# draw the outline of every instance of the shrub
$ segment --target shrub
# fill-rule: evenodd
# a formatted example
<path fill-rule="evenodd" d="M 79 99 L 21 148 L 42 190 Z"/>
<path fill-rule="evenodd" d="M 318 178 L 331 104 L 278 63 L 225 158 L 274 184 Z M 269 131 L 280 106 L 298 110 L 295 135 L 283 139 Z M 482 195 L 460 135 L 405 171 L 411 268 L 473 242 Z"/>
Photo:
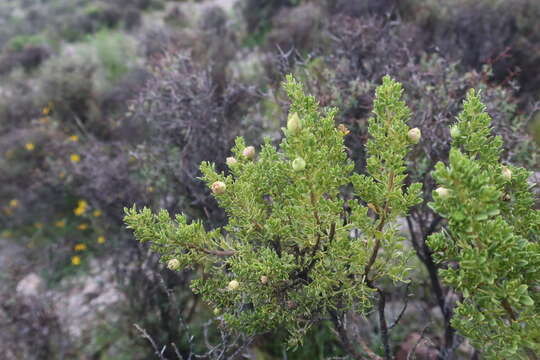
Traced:
<path fill-rule="evenodd" d="M 385 313 L 386 280 L 406 281 L 410 254 L 396 225 L 396 220 L 421 201 L 421 183 L 408 184 L 405 158 L 411 145 L 419 141 L 420 130 L 407 128 L 406 122 L 412 115 L 401 99 L 401 86 L 386 76 L 377 91 L 368 128 L 371 138 L 367 143 L 366 176 L 352 173 L 354 166 L 345 153 L 343 139 L 350 131 L 344 126 L 335 127 L 335 108 L 320 112 L 314 98 L 303 94 L 300 84 L 289 77 L 285 87 L 292 100 L 290 115 L 279 153 L 267 140 L 258 154 L 239 137 L 232 151 L 235 161 L 228 159 L 229 174 L 216 172 L 215 166 L 207 162 L 201 164 L 204 179 L 218 201 L 227 210 L 228 224 L 222 228 L 206 231 L 200 221 L 191 222 L 181 213 L 172 220 L 165 209 L 155 215 L 148 209 L 126 209 L 125 222 L 139 241 L 152 243 L 151 248 L 160 253 L 170 269 L 200 268 L 203 275 L 192 282 L 192 287 L 231 328 L 252 334 L 262 333 L 275 328 L 288 329 L 290 346 L 298 346 L 309 329 L 329 315 L 347 352 L 359 360 L 365 352 L 372 358 L 377 356 L 357 334 L 353 341 L 344 320 L 348 311 L 365 314 L 371 310 L 376 297 L 382 346 L 385 359 L 390 359 L 389 328 Z M 450 262 L 442 277 L 466 299 L 458 305 L 452 324 L 494 359 L 502 359 L 513 354 L 528 358 L 537 350 L 538 308 L 537 279 L 539 212 L 531 210 L 534 201 L 527 184 L 528 172 L 512 167 L 502 167 L 497 164 L 502 142 L 500 138 L 490 139 L 487 117 L 478 98 L 470 94 L 458 124 L 452 131 L 457 143 L 479 159 L 477 164 L 454 149 L 450 153 L 450 169 L 438 164 L 435 176 L 444 186 L 435 191 L 433 208 L 449 219 L 449 241 L 442 235 L 431 237 L 430 243 L 437 252 L 437 260 Z M 505 186 L 513 187 L 515 193 L 501 192 Z"/>
<path fill-rule="evenodd" d="M 355 353 L 354 345 L 348 342 L 341 320 L 349 309 L 364 313 L 370 310 L 375 293 L 384 298 L 383 290 L 378 287 L 382 279 L 389 278 L 395 281 L 404 281 L 407 271 L 406 261 L 409 255 L 395 226 L 396 218 L 419 201 L 419 184 L 411 185 L 406 192 L 403 186 L 405 165 L 404 158 L 410 146 L 406 122 L 411 114 L 402 101 L 400 85 L 387 78 L 377 92 L 370 128 L 373 139 L 367 143 L 369 176 L 351 174 L 353 166 L 344 152 L 343 139 L 348 131 L 342 126 L 336 130 L 334 121 L 335 109 L 320 112 L 314 98 L 303 94 L 300 84 L 289 77 L 285 87 L 292 100 L 291 115 L 279 153 L 268 141 L 262 148 L 256 160 L 253 147 L 246 147 L 243 139 L 237 139 L 233 153 L 238 162 L 230 165 L 230 175 L 217 174 L 214 166 L 206 162 L 200 166 L 205 180 L 222 206 L 228 211 L 229 223 L 223 228 L 206 232 L 199 221 L 188 224 L 184 214 L 172 221 L 165 210 L 154 216 L 149 209 L 126 209 L 126 222 L 140 241 L 153 241 L 152 248 L 160 252 L 171 269 L 202 266 L 206 274 L 192 283 L 194 291 L 219 312 L 223 313 L 226 324 L 249 333 L 259 333 L 282 326 L 290 332 L 289 345 L 297 345 L 309 328 L 327 314 L 332 317 L 349 351 Z M 341 188 L 353 184 L 355 193 L 363 202 L 349 200 L 350 214 L 345 211 Z M 361 236 L 350 238 L 355 229 L 361 232 Z M 387 342 L 384 350 L 390 351 Z"/>
<path fill-rule="evenodd" d="M 490 118 L 476 93 L 471 91 L 468 95 L 458 121 L 452 128 L 452 143 L 448 165 L 438 162 L 434 176 L 440 186 L 435 192 L 432 208 L 448 221 L 444 231 L 430 237 L 429 244 L 435 252 L 436 259 L 449 265 L 440 273 L 445 282 L 462 294 L 451 323 L 463 335 L 471 339 L 476 346 L 483 350 L 487 359 L 536 359 L 535 354 L 540 353 L 540 245 L 540 210 L 533 211 L 534 198 L 527 181 L 530 174 L 522 168 L 501 164 L 502 138 L 490 136 Z"/>

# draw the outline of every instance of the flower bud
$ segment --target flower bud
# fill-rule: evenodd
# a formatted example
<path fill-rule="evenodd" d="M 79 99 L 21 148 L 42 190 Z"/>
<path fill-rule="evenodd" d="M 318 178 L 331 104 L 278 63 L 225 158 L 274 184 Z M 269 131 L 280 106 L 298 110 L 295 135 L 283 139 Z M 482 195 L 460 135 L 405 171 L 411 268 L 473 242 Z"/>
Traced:
<path fill-rule="evenodd" d="M 344 135 L 348 135 L 350 132 L 350 131 L 347 127 L 347 126 L 343 124 L 339 124 L 338 126 L 338 130 Z"/>
<path fill-rule="evenodd" d="M 304 159 L 300 157 L 297 158 L 292 161 L 292 167 L 294 171 L 299 172 L 304 170 L 306 166 L 306 163 Z"/>
<path fill-rule="evenodd" d="M 453 125 L 450 130 L 450 133 L 452 138 L 456 138 L 460 136 L 461 134 L 461 133 L 457 125 Z"/>
<path fill-rule="evenodd" d="M 213 314 L 217 316 L 221 314 L 221 312 L 220 308 L 217 307 L 213 309 Z"/>
<path fill-rule="evenodd" d="M 249 159 L 254 159 L 255 157 L 255 149 L 253 146 L 249 146 L 244 149 L 242 155 Z"/>
<path fill-rule="evenodd" d="M 435 191 L 441 199 L 445 200 L 449 198 L 450 194 L 450 190 L 446 188 L 442 187 L 440 187 L 435 190 Z"/>
<path fill-rule="evenodd" d="M 226 163 L 228 167 L 231 167 L 238 163 L 237 162 L 236 158 L 232 157 L 227 157 L 226 159 Z"/>
<path fill-rule="evenodd" d="M 268 277 L 264 275 L 260 277 L 260 282 L 263 284 L 267 284 L 268 280 Z"/>
<path fill-rule="evenodd" d="M 503 166 L 502 171 L 502 175 L 503 177 L 506 181 L 510 181 L 512 177 L 512 172 L 508 167 L 504 166 Z"/>
<path fill-rule="evenodd" d="M 421 132 L 419 128 L 414 128 L 409 130 L 407 135 L 410 142 L 414 144 L 418 144 L 420 140 L 421 136 Z"/>
<path fill-rule="evenodd" d="M 220 181 L 216 181 L 211 185 L 211 189 L 213 193 L 213 194 L 218 195 L 223 194 L 226 190 L 226 185 L 225 183 Z"/>
<path fill-rule="evenodd" d="M 239 286 L 239 282 L 236 280 L 232 280 L 228 283 L 227 288 L 227 290 L 232 291 L 237 290 Z"/>
<path fill-rule="evenodd" d="M 300 119 L 297 113 L 296 112 L 289 116 L 287 123 L 287 130 L 293 135 L 299 132 L 301 128 Z"/>
<path fill-rule="evenodd" d="M 180 263 L 178 259 L 174 258 L 167 262 L 167 268 L 174 271 L 179 269 L 180 267 Z"/>

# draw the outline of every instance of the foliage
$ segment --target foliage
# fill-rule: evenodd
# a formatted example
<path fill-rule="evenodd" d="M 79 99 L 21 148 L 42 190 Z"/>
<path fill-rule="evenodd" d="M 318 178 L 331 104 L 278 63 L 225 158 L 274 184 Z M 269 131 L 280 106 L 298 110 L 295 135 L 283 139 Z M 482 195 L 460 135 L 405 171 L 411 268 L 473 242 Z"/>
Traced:
<path fill-rule="evenodd" d="M 401 85 L 386 77 L 377 93 L 370 125 L 371 140 L 367 144 L 369 176 L 352 174 L 353 166 L 344 151 L 343 140 L 348 131 L 343 126 L 336 129 L 334 121 L 336 109 L 319 110 L 314 97 L 304 95 L 300 84 L 290 76 L 284 86 L 292 101 L 290 119 L 279 152 L 267 141 L 255 160 L 252 147 L 247 147 L 240 137 L 232 151 L 236 160 L 229 163 L 230 175 L 217 173 L 213 165 L 206 162 L 201 165 L 204 179 L 228 214 L 228 224 L 220 229 L 206 231 L 198 220 L 188 224 L 186 217 L 179 214 L 173 221 L 166 210 L 153 215 L 149 209 L 126 209 L 126 222 L 140 241 L 151 241 L 153 249 L 163 254 L 162 259 L 173 269 L 188 267 L 201 269 L 203 276 L 192 283 L 193 290 L 214 307 L 216 313 L 222 313 L 225 322 L 234 328 L 251 333 L 257 333 L 283 326 L 290 332 L 290 345 L 297 345 L 309 328 L 328 312 L 343 312 L 350 309 L 366 313 L 370 308 L 377 281 L 387 278 L 397 281 L 405 281 L 408 254 L 395 224 L 396 218 L 419 201 L 419 184 L 413 185 L 406 192 L 403 186 L 405 165 L 404 160 L 410 146 L 406 122 L 411 114 L 401 99 Z M 350 213 L 345 212 L 342 188 L 352 184 L 355 194 L 363 201 L 349 200 Z M 351 232 L 360 231 L 360 236 L 351 238 Z"/>
<path fill-rule="evenodd" d="M 463 295 L 456 308 L 451 324 L 463 335 L 471 339 L 475 345 L 484 350 L 487 359 L 535 359 L 535 353 L 540 353 L 540 294 L 539 290 L 540 249 L 539 245 L 540 223 L 540 211 L 532 209 L 534 198 L 527 182 L 529 173 L 523 169 L 508 165 L 504 166 L 499 161 L 502 148 L 502 138 L 490 136 L 490 119 L 477 93 L 470 90 L 457 123 L 452 128 L 453 142 L 448 165 L 438 163 L 433 176 L 441 186 L 434 193 L 433 209 L 448 221 L 444 231 L 430 237 L 429 244 L 433 249 L 437 260 L 448 263 L 448 267 L 440 272 L 443 280 Z"/>

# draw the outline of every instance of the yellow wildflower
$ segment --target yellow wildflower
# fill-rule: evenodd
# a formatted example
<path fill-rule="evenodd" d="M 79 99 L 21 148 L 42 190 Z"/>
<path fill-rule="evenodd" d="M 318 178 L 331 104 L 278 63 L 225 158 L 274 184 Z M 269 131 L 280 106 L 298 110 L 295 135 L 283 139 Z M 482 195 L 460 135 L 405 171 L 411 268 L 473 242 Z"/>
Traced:
<path fill-rule="evenodd" d="M 59 228 L 64 228 L 66 225 L 66 221 L 64 220 L 58 220 L 60 221 L 56 221 L 54 225 Z"/>
<path fill-rule="evenodd" d="M 42 114 L 45 115 L 49 115 L 51 110 L 48 104 L 47 106 L 42 109 Z"/>
<path fill-rule="evenodd" d="M 42 229 L 43 227 L 43 223 L 39 222 L 37 222 L 36 224 L 35 222 L 35 227 L 38 229 Z"/>
<path fill-rule="evenodd" d="M 87 249 L 87 245 L 83 243 L 78 243 L 80 244 L 76 244 L 74 248 L 75 251 L 83 251 Z"/>
<path fill-rule="evenodd" d="M 19 203 L 20 202 L 16 199 L 12 199 L 9 203 L 9 205 L 11 208 L 15 208 L 18 207 Z"/>
<path fill-rule="evenodd" d="M 151 193 L 155 191 L 153 190 L 155 190 L 153 186 L 148 186 L 147 189 L 148 192 Z"/>
<path fill-rule="evenodd" d="M 73 142 L 77 142 L 78 140 L 78 136 L 76 135 L 72 135 L 68 138 Z"/>
<path fill-rule="evenodd" d="M 81 224 L 77 226 L 79 227 L 76 227 L 80 230 L 84 230 L 88 229 L 88 224 L 84 223 Z"/>
<path fill-rule="evenodd" d="M 26 143 L 25 146 L 26 150 L 29 151 L 33 151 L 35 149 L 35 145 L 32 143 Z"/>
<path fill-rule="evenodd" d="M 350 132 L 350 130 L 343 124 L 339 124 L 338 126 L 338 130 L 344 135 L 348 135 Z"/>
<path fill-rule="evenodd" d="M 76 266 L 80 265 L 81 261 L 81 260 L 80 256 L 79 256 L 75 255 L 77 256 L 72 256 L 71 259 L 71 263 Z"/>
<path fill-rule="evenodd" d="M 80 162 L 80 156 L 77 154 L 71 154 L 70 157 L 71 162 L 76 163 Z"/>
<path fill-rule="evenodd" d="M 77 208 L 75 209 L 74 210 L 75 215 L 79 216 L 83 215 L 86 211 L 88 206 L 88 203 L 84 200 L 80 200 L 79 199 Z"/>
<path fill-rule="evenodd" d="M 96 217 L 100 217 L 102 214 L 101 210 L 98 209 L 93 211 L 93 216 Z"/>
<path fill-rule="evenodd" d="M 100 244 L 106 243 L 105 242 L 105 238 L 104 236 L 100 236 L 97 238 L 97 242 Z"/>

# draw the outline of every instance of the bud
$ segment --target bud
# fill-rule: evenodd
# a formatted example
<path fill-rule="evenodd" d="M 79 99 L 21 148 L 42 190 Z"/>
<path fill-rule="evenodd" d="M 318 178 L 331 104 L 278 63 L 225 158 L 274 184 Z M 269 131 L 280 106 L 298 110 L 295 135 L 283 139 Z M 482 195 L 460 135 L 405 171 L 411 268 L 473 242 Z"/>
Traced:
<path fill-rule="evenodd" d="M 287 130 L 293 135 L 299 132 L 301 128 L 300 119 L 297 113 L 296 112 L 289 116 L 287 123 Z"/>
<path fill-rule="evenodd" d="M 304 159 L 300 157 L 299 157 L 292 161 L 292 167 L 294 171 L 299 172 L 304 170 L 306 166 L 306 163 Z"/>
<path fill-rule="evenodd" d="M 224 193 L 226 189 L 226 185 L 225 183 L 220 181 L 216 181 L 211 185 L 211 189 L 214 195 L 219 195 Z"/>
<path fill-rule="evenodd" d="M 232 157 L 227 157 L 226 159 L 226 163 L 228 167 L 231 167 L 238 163 L 237 162 L 236 158 Z"/>
<path fill-rule="evenodd" d="M 178 259 L 174 258 L 167 262 L 167 265 L 168 269 L 173 270 L 178 270 L 180 267 L 180 263 Z"/>
<path fill-rule="evenodd" d="M 236 280 L 232 280 L 228 283 L 227 288 L 227 290 L 232 291 L 237 290 L 239 286 L 239 282 Z"/>
<path fill-rule="evenodd" d="M 268 277 L 264 275 L 260 277 L 260 282 L 263 284 L 267 284 L 268 280 Z"/>
<path fill-rule="evenodd" d="M 249 159 L 254 159 L 255 157 L 255 149 L 253 146 L 249 146 L 244 149 L 242 155 Z"/>
<path fill-rule="evenodd" d="M 347 127 L 347 126 L 343 124 L 339 124 L 338 126 L 338 130 L 344 135 L 348 135 L 350 132 L 350 131 Z"/>
<path fill-rule="evenodd" d="M 435 191 L 441 199 L 445 200 L 449 198 L 450 194 L 450 190 L 446 188 L 442 187 L 440 187 L 435 190 Z"/>
<path fill-rule="evenodd" d="M 221 310 L 217 307 L 213 309 L 213 314 L 217 316 L 221 314 Z"/>
<path fill-rule="evenodd" d="M 456 138 L 460 136 L 461 134 L 461 133 L 457 125 L 453 125 L 450 130 L 450 133 L 452 138 Z"/>
<path fill-rule="evenodd" d="M 502 171 L 502 175 L 503 177 L 506 181 L 510 181 L 512 177 L 512 172 L 508 167 L 504 166 L 503 166 Z"/>
<path fill-rule="evenodd" d="M 420 140 L 421 136 L 421 132 L 419 128 L 414 128 L 409 130 L 407 135 L 410 142 L 414 144 L 418 144 Z"/>

